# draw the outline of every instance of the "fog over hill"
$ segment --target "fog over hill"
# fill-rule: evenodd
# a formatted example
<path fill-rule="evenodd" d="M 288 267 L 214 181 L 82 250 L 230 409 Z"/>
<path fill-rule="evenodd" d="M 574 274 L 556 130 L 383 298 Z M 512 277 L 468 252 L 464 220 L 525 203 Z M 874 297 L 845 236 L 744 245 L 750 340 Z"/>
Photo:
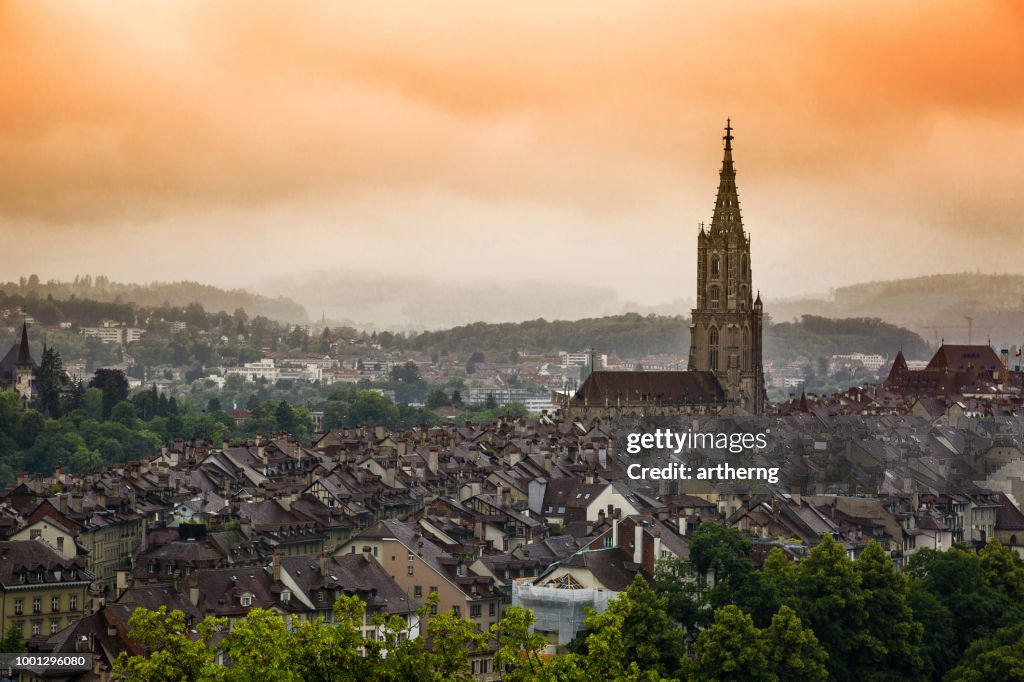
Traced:
<path fill-rule="evenodd" d="M 476 322 L 517 322 L 536 319 L 569 320 L 629 313 L 688 316 L 693 304 L 693 297 L 681 297 L 667 291 L 664 302 L 653 306 L 620 299 L 615 273 L 591 272 L 577 265 L 527 283 L 506 283 L 499 275 L 503 265 L 496 262 L 494 279 L 479 280 L 428 272 L 399 277 L 335 272 L 272 277 L 250 286 L 251 290 L 270 296 L 285 295 L 305 306 L 311 316 L 363 328 L 402 330 L 435 330 Z M 832 318 L 876 318 L 914 330 L 932 344 L 942 339 L 963 343 L 968 341 L 968 322 L 964 316 L 971 316 L 973 342 L 985 342 L 990 335 L 995 345 L 1024 342 L 1024 275 L 962 273 L 870 282 L 837 288 L 822 296 L 779 300 L 762 290 L 766 311 L 774 322 L 792 321 L 806 314 Z"/>
<path fill-rule="evenodd" d="M 643 314 L 688 315 L 693 305 L 693 299 L 676 298 L 660 305 L 644 305 L 620 299 L 616 292 L 616 280 L 612 277 L 593 276 L 601 273 L 586 273 L 576 266 L 532 281 L 508 283 L 499 276 L 504 264 L 496 263 L 494 279 L 471 279 L 456 274 L 391 276 L 328 272 L 268 278 L 250 286 L 251 290 L 267 296 L 284 295 L 301 303 L 313 318 L 360 328 L 399 331 L 437 330 L 477 322 L 518 322 L 537 319 L 568 320 L 636 312 Z"/>

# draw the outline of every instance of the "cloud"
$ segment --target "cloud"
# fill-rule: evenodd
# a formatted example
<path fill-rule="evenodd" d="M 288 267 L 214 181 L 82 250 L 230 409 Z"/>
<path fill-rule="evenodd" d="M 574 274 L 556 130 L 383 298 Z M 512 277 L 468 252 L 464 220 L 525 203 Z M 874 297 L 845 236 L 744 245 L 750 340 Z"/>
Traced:
<path fill-rule="evenodd" d="M 338 233 L 373 248 L 374 238 L 425 230 L 440 242 L 506 239 L 518 220 L 535 240 L 565 235 L 615 251 L 615 230 L 627 225 L 653 243 L 677 239 L 689 245 L 689 228 L 710 216 L 725 115 L 735 120 L 740 192 L 749 226 L 765 242 L 806 234 L 811 254 L 839 252 L 845 229 L 863 229 L 869 243 L 893 232 L 941 232 L 946 243 L 1001 257 L 1000 246 L 975 245 L 979 234 L 993 242 L 1016 227 L 1021 208 L 1014 167 L 1024 150 L 1019 123 L 1024 95 L 1024 12 L 1018 2 L 949 3 L 747 2 L 699 6 L 679 2 L 431 3 L 380 4 L 348 2 L 157 2 L 41 0 L 33 3 L 0 3 L 0 40 L 5 64 L 0 71 L 0 235 L 60 230 L 70 251 L 94 253 L 132 234 L 172 232 L 188 239 L 210 237 L 252 255 L 233 233 L 272 214 L 279 230 L 309 238 Z M 772 258 L 785 258 L 787 248 L 771 246 Z M 520 241 L 514 254 L 532 254 Z"/>

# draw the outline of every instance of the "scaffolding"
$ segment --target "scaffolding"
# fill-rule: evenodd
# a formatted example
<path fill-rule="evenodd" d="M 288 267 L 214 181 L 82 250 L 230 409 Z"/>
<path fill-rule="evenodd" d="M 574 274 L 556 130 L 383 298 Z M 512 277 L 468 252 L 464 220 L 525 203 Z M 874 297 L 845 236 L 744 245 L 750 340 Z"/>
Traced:
<path fill-rule="evenodd" d="M 618 592 L 603 589 L 581 588 L 544 587 L 532 585 L 528 578 L 514 580 L 512 588 L 512 605 L 529 609 L 534 614 L 535 620 L 533 627 L 535 631 L 558 634 L 558 646 L 563 646 L 571 642 L 582 628 L 588 607 L 600 613 L 604 613 L 610 601 L 618 596 Z"/>

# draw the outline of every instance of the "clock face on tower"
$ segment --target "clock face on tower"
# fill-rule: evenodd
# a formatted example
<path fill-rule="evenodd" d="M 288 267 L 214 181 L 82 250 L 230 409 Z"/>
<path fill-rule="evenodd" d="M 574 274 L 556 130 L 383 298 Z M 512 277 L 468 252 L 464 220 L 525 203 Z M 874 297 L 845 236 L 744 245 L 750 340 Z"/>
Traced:
<path fill-rule="evenodd" d="M 762 363 L 762 310 L 759 297 L 754 302 L 750 250 L 750 238 L 743 227 L 732 155 L 732 121 L 727 121 L 724 139 L 724 154 L 714 212 L 710 226 L 701 225 L 698 237 L 697 260 L 697 306 L 692 312 L 689 370 L 713 371 L 726 391 L 731 404 L 756 414 L 763 413 L 765 397 Z"/>

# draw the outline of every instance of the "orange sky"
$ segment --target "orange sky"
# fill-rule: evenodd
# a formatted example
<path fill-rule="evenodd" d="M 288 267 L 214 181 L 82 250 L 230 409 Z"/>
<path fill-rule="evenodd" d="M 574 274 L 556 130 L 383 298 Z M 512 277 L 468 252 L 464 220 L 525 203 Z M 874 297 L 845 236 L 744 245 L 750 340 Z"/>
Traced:
<path fill-rule="evenodd" d="M 627 298 L 652 303 L 692 296 L 696 226 L 711 217 L 725 116 L 733 117 L 739 192 L 754 251 L 755 279 L 769 300 L 875 278 L 963 270 L 1021 272 L 1024 141 L 1024 2 L 740 2 L 718 3 L 648 2 L 252 2 L 0 0 L 0 280 L 36 272 L 45 279 L 89 272 L 124 279 L 193 279 L 236 286 L 260 281 L 264 274 L 328 269 L 473 278 L 594 280 Z"/>

